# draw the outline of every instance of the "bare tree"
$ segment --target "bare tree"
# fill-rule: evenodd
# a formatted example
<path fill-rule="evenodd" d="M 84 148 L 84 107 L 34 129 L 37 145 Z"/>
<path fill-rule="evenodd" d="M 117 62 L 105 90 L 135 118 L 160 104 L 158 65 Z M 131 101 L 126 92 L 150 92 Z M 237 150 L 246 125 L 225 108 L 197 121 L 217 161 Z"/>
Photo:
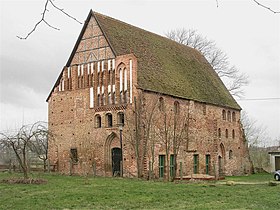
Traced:
<path fill-rule="evenodd" d="M 35 141 L 36 143 L 36 138 L 40 138 L 38 137 L 42 135 L 42 129 L 41 122 L 37 122 L 31 125 L 24 125 L 17 131 L 16 132 L 12 132 L 0 133 L 0 140 L 1 144 L 6 146 L 12 149 L 15 155 L 21 169 L 24 175 L 24 179 L 28 179 L 28 161 L 27 156 L 31 146 Z"/>
<path fill-rule="evenodd" d="M 165 34 L 167 37 L 181 44 L 186 45 L 195 49 L 196 49 L 202 53 L 213 68 L 225 84 L 230 93 L 235 96 L 239 97 L 243 96 L 244 93 L 242 88 L 248 84 L 248 77 L 246 74 L 242 73 L 234 66 L 230 64 L 229 59 L 226 53 L 221 50 L 217 47 L 215 42 L 200 34 L 198 34 L 196 30 L 190 29 L 188 30 L 184 28 L 180 29 L 171 30 Z"/>
<path fill-rule="evenodd" d="M 177 104 L 177 109 L 174 105 L 174 109 L 166 106 L 164 107 L 164 111 L 161 113 L 163 121 L 158 126 L 158 136 L 161 140 L 165 146 L 166 158 L 168 172 L 170 168 L 171 170 L 170 164 L 171 162 L 169 157 L 172 153 L 173 157 L 173 174 L 167 173 L 166 180 L 174 180 L 176 176 L 177 168 L 178 164 L 177 157 L 181 146 L 187 145 L 188 138 L 189 118 L 189 110 L 188 106 L 185 106 Z"/>
<path fill-rule="evenodd" d="M 44 170 L 45 172 L 47 168 L 48 152 L 48 139 L 53 138 L 53 135 L 48 131 L 47 124 L 46 122 L 40 122 L 36 127 L 35 133 L 33 138 L 31 140 L 29 145 L 28 146 L 32 152 L 34 152 L 38 158 L 42 160 L 44 165 Z"/>
<path fill-rule="evenodd" d="M 128 131 L 125 137 L 132 147 L 134 151 L 136 160 L 138 177 L 144 177 L 144 166 L 146 162 L 147 154 L 149 150 L 150 140 L 152 135 L 153 135 L 156 122 L 156 114 L 155 110 L 157 106 L 158 98 L 157 96 L 150 97 L 148 103 L 147 103 L 146 99 L 143 93 L 139 93 L 138 97 L 134 99 L 134 108 L 133 113 L 131 118 L 126 120 L 126 124 Z"/>

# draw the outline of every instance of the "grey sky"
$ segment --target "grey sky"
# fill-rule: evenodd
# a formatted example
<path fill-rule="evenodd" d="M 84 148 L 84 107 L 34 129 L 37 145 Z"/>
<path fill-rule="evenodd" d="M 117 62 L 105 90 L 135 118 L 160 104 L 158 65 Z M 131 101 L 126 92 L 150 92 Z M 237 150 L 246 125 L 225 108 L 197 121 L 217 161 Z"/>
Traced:
<path fill-rule="evenodd" d="M 250 84 L 245 89 L 245 98 L 280 98 L 280 14 L 274 14 L 265 9 L 258 6 L 252 0 L 232 1 L 218 1 L 220 7 L 216 8 L 216 1 L 121 1 L 71 1 L 55 0 L 57 6 L 61 7 L 78 19 L 83 22 L 86 18 L 90 9 L 164 36 L 168 30 L 182 27 L 194 29 L 216 42 L 218 47 L 227 53 L 232 64 L 242 71 L 249 75 Z M 26 40 L 19 40 L 16 35 L 25 36 L 39 19 L 44 6 L 45 0 L 27 1 L 13 1 L 1 1 L 0 17 L 1 21 L 0 36 L 0 59 L 1 63 L 0 86 L 0 99 L 1 104 L 0 111 L 0 130 L 4 130 L 37 120 L 47 120 L 47 104 L 45 100 L 55 81 L 66 62 L 71 52 L 79 34 L 82 26 L 59 12 L 51 8 L 46 17 L 49 23 L 61 29 L 58 31 L 54 30 L 43 24 Z M 266 101 L 238 101 L 241 106 L 253 118 L 266 127 L 270 137 L 274 139 L 280 135 L 280 100 L 268 100 Z M 264 4 L 280 12 L 280 1 L 272 0 L 259 0 Z"/>

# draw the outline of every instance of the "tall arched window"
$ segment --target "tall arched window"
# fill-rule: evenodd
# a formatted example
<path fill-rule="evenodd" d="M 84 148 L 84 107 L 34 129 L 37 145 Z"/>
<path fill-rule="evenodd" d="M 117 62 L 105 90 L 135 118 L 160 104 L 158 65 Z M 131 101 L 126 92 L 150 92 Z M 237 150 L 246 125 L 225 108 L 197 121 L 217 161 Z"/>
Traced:
<path fill-rule="evenodd" d="M 225 134 L 226 138 L 228 138 L 228 129 L 226 129 Z"/>
<path fill-rule="evenodd" d="M 219 128 L 218 131 L 218 137 L 221 138 L 221 128 Z"/>
<path fill-rule="evenodd" d="M 227 115 L 227 119 L 230 123 L 231 119 L 231 113 L 232 112 L 228 111 Z"/>
<path fill-rule="evenodd" d="M 236 122 L 236 116 L 235 112 L 232 112 L 232 121 L 235 122 Z"/>
<path fill-rule="evenodd" d="M 233 128 L 232 133 L 232 137 L 234 140 L 235 136 L 235 130 Z"/>
<path fill-rule="evenodd" d="M 224 109 L 222 112 L 222 119 L 225 120 L 226 120 L 226 111 Z"/>
<path fill-rule="evenodd" d="M 160 97 L 159 100 L 159 109 L 160 111 L 164 111 L 164 101 L 162 97 Z"/>
<path fill-rule="evenodd" d="M 174 103 L 174 112 L 175 114 L 179 114 L 179 110 L 180 112 L 179 108 L 180 110 L 179 104 L 178 100 L 177 102 L 176 100 Z"/>
<path fill-rule="evenodd" d="M 111 113 L 107 113 L 106 115 L 107 123 L 107 127 L 112 127 L 113 125 L 113 121 L 112 114 Z"/>
<path fill-rule="evenodd" d="M 101 116 L 100 115 L 96 115 L 95 118 L 96 128 L 101 128 Z"/>

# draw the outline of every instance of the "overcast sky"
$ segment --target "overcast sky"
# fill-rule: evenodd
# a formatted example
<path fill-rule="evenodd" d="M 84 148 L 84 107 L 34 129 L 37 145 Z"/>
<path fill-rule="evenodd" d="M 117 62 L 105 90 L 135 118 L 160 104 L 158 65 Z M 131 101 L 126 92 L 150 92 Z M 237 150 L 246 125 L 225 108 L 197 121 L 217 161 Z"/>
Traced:
<path fill-rule="evenodd" d="M 179 28 L 196 29 L 202 34 L 215 41 L 218 47 L 228 54 L 231 63 L 249 76 L 250 83 L 245 89 L 245 99 L 279 98 L 267 100 L 243 100 L 238 102 L 251 118 L 257 120 L 258 125 L 266 127 L 269 136 L 272 140 L 280 136 L 280 14 L 275 14 L 259 6 L 252 0 L 218 1 L 218 8 L 215 0 L 195 1 L 104 1 L 73 1 L 55 0 L 56 5 L 83 22 L 86 18 L 90 9 L 164 36 L 168 30 Z M 44 8 L 45 0 L 27 1 L 23 0 L 17 1 L 5 1 L 1 0 L 0 5 L 0 63 L 0 130 L 14 129 L 24 123 L 29 123 L 40 120 L 47 121 L 47 105 L 45 101 L 59 74 L 68 59 L 80 32 L 82 26 L 49 6 L 49 11 L 46 15 L 47 21 L 54 26 L 60 28 L 59 32 L 41 24 L 37 29 L 27 40 L 19 40 L 16 36 L 25 36 L 39 19 Z M 280 12 L 280 0 L 260 0 L 258 1 L 275 10 Z"/>

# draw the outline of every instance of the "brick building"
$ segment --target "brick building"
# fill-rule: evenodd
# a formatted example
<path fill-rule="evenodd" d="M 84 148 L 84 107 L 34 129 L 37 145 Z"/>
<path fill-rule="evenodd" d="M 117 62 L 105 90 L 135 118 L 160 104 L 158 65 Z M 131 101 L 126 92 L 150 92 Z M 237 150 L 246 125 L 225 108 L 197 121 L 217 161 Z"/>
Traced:
<path fill-rule="evenodd" d="M 81 174 L 88 173 L 103 176 L 117 175 L 123 172 L 124 176 L 130 177 L 137 176 L 153 176 L 157 178 L 166 178 L 180 174 L 184 176 L 195 174 L 226 175 L 244 174 L 250 171 L 250 164 L 247 147 L 240 122 L 240 107 L 230 94 L 218 76 L 203 56 L 195 50 L 158 35 L 95 12 L 90 11 L 72 52 L 47 99 L 49 110 L 49 129 L 54 137 L 49 140 L 49 161 L 59 172 L 67 174 L 72 173 Z"/>

